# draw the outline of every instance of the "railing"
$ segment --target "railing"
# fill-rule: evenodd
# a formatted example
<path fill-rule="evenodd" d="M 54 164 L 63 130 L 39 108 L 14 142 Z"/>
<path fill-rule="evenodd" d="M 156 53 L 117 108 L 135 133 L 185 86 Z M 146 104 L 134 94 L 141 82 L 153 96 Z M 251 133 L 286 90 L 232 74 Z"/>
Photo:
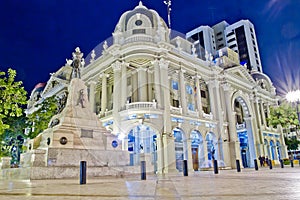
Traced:
<path fill-rule="evenodd" d="M 105 117 L 111 115 L 112 115 L 113 110 L 108 111 L 107 109 L 104 114 Z"/>
<path fill-rule="evenodd" d="M 125 109 L 127 110 L 132 109 L 157 109 L 157 103 L 155 102 L 135 102 L 133 103 L 128 103 L 125 105 Z"/>
<path fill-rule="evenodd" d="M 182 114 L 182 108 L 180 107 L 176 107 L 170 106 L 170 109 L 172 113 L 177 114 Z"/>
<path fill-rule="evenodd" d="M 197 111 L 188 110 L 188 114 L 192 116 L 197 117 L 199 116 L 199 112 Z"/>
<path fill-rule="evenodd" d="M 212 120 L 213 118 L 213 117 L 212 113 L 209 114 L 203 113 L 203 117 L 206 119 L 208 119 Z"/>
<path fill-rule="evenodd" d="M 152 36 L 144 35 L 133 35 L 125 39 L 124 44 L 135 42 L 141 42 L 139 41 L 146 42 L 154 42 L 153 38 Z"/>
<path fill-rule="evenodd" d="M 245 129 L 246 128 L 246 124 L 244 123 L 240 124 L 236 124 L 237 131 L 238 130 Z"/>

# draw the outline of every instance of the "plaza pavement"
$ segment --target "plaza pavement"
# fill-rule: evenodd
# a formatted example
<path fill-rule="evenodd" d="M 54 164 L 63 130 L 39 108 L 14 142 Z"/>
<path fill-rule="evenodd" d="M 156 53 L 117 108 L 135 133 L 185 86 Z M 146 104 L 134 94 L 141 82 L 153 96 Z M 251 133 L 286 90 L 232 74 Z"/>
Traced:
<path fill-rule="evenodd" d="M 236 200 L 280 200 L 300 200 L 300 167 L 296 166 L 292 169 L 289 165 L 284 168 L 275 167 L 271 171 L 268 167 L 260 168 L 257 172 L 254 168 L 246 169 L 242 169 L 242 173 L 235 170 L 219 170 L 219 174 L 216 174 L 212 171 L 189 172 L 189 176 L 185 176 L 181 173 L 173 174 L 169 174 L 165 176 L 147 175 L 147 180 L 141 180 L 141 176 L 129 176 L 121 178 L 112 177 L 98 178 L 88 178 L 86 184 L 82 185 L 79 184 L 79 179 L 34 180 L 1 180 L 0 185 L 0 200 L 26 199 L 43 200 L 61 199 L 70 200 L 77 200 L 81 199 L 86 200 L 93 200 L 98 199 L 105 200 L 109 199 L 122 200 L 128 199 L 133 200 L 174 200 L 200 200 L 221 200 L 225 199 Z"/>

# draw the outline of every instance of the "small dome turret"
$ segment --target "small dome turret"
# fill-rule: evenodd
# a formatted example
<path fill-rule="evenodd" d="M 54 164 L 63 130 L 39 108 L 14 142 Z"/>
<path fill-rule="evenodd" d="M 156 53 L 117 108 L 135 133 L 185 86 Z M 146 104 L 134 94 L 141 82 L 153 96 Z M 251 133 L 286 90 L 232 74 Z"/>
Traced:
<path fill-rule="evenodd" d="M 156 11 L 149 9 L 143 5 L 141 1 L 140 1 L 139 5 L 134 8 L 133 10 L 123 13 L 115 29 L 113 34 L 114 38 L 114 43 L 121 44 L 138 41 L 158 42 L 163 41 L 169 41 L 169 30 L 164 20 L 160 17 Z M 134 36 L 141 35 L 138 39 Z"/>

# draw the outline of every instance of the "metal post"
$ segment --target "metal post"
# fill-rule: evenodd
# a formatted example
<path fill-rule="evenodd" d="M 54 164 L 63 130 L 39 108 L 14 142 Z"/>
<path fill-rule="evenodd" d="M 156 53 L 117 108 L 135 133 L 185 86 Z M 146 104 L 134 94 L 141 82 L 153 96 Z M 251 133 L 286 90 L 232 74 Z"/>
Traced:
<path fill-rule="evenodd" d="M 238 159 L 236 159 L 236 162 L 237 172 L 241 172 L 241 170 L 240 163 Z"/>
<path fill-rule="evenodd" d="M 214 174 L 218 174 L 218 165 L 217 160 L 214 160 Z"/>
<path fill-rule="evenodd" d="M 141 180 L 146 180 L 146 161 L 141 161 Z"/>
<path fill-rule="evenodd" d="M 255 170 L 259 170 L 258 169 L 257 159 L 254 159 Z"/>
<path fill-rule="evenodd" d="M 188 169 L 187 164 L 187 160 L 183 160 L 183 172 L 184 176 L 188 176 Z"/>
<path fill-rule="evenodd" d="M 269 163 L 269 167 L 271 171 L 272 168 L 272 160 L 270 158 Z"/>
<path fill-rule="evenodd" d="M 294 166 L 293 159 L 291 159 L 290 162 L 292 169 Z"/>
<path fill-rule="evenodd" d="M 281 168 L 284 168 L 284 164 L 282 159 L 280 159 Z"/>
<path fill-rule="evenodd" d="M 80 184 L 86 184 L 86 161 L 80 161 Z"/>

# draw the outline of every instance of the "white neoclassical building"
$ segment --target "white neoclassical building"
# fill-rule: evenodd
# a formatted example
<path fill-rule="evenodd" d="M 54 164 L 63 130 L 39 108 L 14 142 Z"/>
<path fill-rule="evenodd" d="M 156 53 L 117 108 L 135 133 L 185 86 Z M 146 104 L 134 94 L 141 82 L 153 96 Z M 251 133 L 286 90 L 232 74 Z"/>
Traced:
<path fill-rule="evenodd" d="M 95 48 L 85 59 L 85 65 L 81 70 L 81 79 L 88 85 L 89 99 L 93 110 L 99 117 L 106 129 L 117 135 L 124 151 L 129 151 L 130 159 L 129 165 L 139 165 L 141 152 L 145 155 L 148 169 L 158 173 L 165 173 L 177 170 L 182 171 L 182 161 L 187 159 L 189 171 L 212 167 L 212 160 L 216 159 L 221 167 L 236 167 L 237 158 L 243 167 L 254 167 L 254 160 L 260 155 L 267 156 L 276 162 L 281 158 L 287 158 L 287 153 L 281 128 L 268 127 L 267 119 L 269 112 L 269 107 L 277 105 L 275 89 L 269 77 L 261 72 L 249 72 L 246 66 L 240 65 L 238 54 L 226 47 L 217 51 L 216 55 L 206 53 L 204 60 L 197 56 L 195 45 L 183 37 L 174 35 L 156 11 L 149 9 L 140 3 L 137 7 L 122 14 L 110 40 L 105 41 Z M 71 66 L 67 63 L 64 67 L 53 73 L 41 95 L 43 97 L 62 94 L 68 85 L 68 78 L 70 74 Z"/>

